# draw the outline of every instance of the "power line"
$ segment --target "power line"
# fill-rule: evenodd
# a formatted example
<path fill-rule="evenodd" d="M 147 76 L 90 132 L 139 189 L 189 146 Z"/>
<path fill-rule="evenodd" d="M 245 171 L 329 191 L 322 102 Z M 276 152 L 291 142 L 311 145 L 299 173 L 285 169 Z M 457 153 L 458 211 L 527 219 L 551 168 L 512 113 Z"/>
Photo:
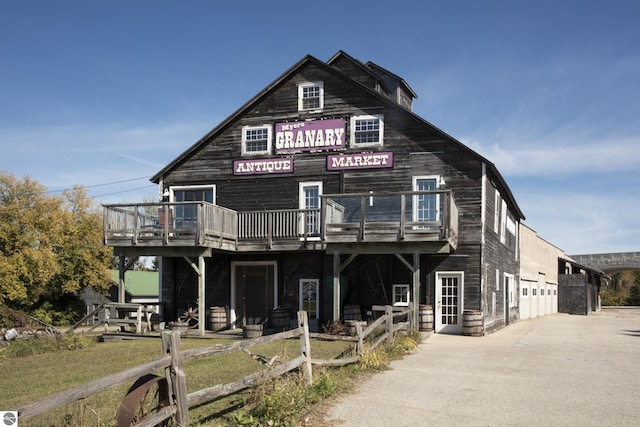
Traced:
<path fill-rule="evenodd" d="M 105 183 L 86 186 L 85 185 L 81 185 L 82 188 L 93 188 L 112 185 L 128 182 L 144 179 L 148 179 L 152 176 L 142 176 L 144 177 L 131 178 L 131 179 L 116 181 Z M 54 190 L 49 190 L 44 193 L 54 193 L 67 191 L 71 191 L 74 189 L 70 188 L 66 188 L 68 189 Z M 129 190 L 132 191 L 134 190 Z"/>
<path fill-rule="evenodd" d="M 95 199 L 100 197 L 104 197 L 114 195 L 120 194 L 124 193 L 143 189 L 151 187 L 149 186 L 151 185 L 146 185 L 146 186 L 125 190 L 109 193 L 90 197 L 91 199 Z"/>

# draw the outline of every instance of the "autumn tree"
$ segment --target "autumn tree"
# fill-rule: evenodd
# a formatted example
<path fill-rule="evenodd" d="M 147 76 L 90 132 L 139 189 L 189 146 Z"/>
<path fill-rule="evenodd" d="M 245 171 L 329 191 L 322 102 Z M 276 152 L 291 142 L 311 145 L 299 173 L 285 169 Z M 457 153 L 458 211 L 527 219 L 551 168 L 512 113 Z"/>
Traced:
<path fill-rule="evenodd" d="M 4 171 L 0 171 L 0 304 L 30 312 L 43 307 L 51 311 L 66 312 L 81 288 L 89 285 L 99 291 L 106 291 L 110 285 L 109 266 L 112 251 L 102 244 L 102 220 L 100 212 L 93 204 L 82 187 L 77 187 L 60 195 L 53 195 L 43 186 L 27 176 L 21 180 Z"/>

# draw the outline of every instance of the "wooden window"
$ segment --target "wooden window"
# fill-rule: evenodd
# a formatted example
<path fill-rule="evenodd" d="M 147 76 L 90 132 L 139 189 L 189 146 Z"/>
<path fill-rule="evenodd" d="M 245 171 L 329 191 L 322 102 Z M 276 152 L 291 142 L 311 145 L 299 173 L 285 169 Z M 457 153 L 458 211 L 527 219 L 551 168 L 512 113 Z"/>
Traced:
<path fill-rule="evenodd" d="M 261 126 L 247 126 L 243 127 L 242 140 L 242 154 L 245 155 L 270 154 L 271 150 L 271 144 L 272 134 L 271 127 L 267 125 Z"/>
<path fill-rule="evenodd" d="M 408 306 L 410 301 L 410 292 L 408 284 L 393 284 L 393 306 Z"/>
<path fill-rule="evenodd" d="M 366 116 L 354 116 L 351 120 L 351 141 L 356 146 L 362 146 L 383 145 L 383 138 L 384 124 L 382 115 L 370 115 Z"/>
<path fill-rule="evenodd" d="M 299 103 L 298 107 L 300 111 L 307 110 L 318 110 L 323 108 L 324 89 L 322 81 L 313 83 L 302 84 L 298 86 L 298 95 Z"/>

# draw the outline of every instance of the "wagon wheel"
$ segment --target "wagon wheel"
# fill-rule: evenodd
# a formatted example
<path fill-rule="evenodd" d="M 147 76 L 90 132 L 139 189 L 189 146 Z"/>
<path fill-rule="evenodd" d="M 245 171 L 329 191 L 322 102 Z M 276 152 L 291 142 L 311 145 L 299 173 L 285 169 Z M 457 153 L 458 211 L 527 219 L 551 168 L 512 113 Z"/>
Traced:
<path fill-rule="evenodd" d="M 186 323 L 189 328 L 194 328 L 198 327 L 199 319 L 198 308 L 193 307 L 189 306 L 186 310 L 180 310 L 178 314 L 178 320 L 184 323 Z"/>
<path fill-rule="evenodd" d="M 118 427 L 128 427 L 133 426 L 146 419 L 152 416 L 163 408 L 170 405 L 168 385 L 166 378 L 151 374 L 147 374 L 137 379 L 128 391 L 120 405 L 116 417 Z M 170 426 L 174 425 L 171 418 L 162 422 L 156 426 Z"/>

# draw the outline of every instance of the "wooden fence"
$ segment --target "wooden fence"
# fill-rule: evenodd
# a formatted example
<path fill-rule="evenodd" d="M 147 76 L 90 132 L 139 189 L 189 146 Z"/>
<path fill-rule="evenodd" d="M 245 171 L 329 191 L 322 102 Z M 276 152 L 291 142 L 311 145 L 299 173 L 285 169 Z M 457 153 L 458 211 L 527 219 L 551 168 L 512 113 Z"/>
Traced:
<path fill-rule="evenodd" d="M 367 351 L 371 351 L 384 342 L 392 343 L 398 331 L 410 331 L 414 329 L 410 323 L 412 317 L 409 309 L 394 312 L 392 306 L 382 306 L 384 314 L 365 328 L 359 324 L 355 325 L 355 336 L 309 333 L 307 314 L 303 311 L 297 312 L 298 327 L 281 333 L 212 346 L 180 351 L 180 333 L 176 331 L 164 331 L 161 336 L 164 356 L 145 364 L 134 367 L 46 397 L 14 409 L 22 420 L 77 401 L 127 382 L 135 381 L 119 407 L 117 416 L 118 426 L 155 426 L 172 417 L 179 426 L 189 426 L 189 408 L 254 386 L 263 381 L 283 375 L 300 368 L 309 386 L 312 382 L 312 365 L 323 366 L 340 366 L 361 361 L 364 350 L 363 342 L 368 339 L 372 343 Z M 292 360 L 275 365 L 266 361 L 267 369 L 226 384 L 219 384 L 191 393 L 187 393 L 187 379 L 182 367 L 185 362 L 241 350 L 251 354 L 248 349 L 255 346 L 292 338 L 300 338 L 300 355 Z M 353 341 L 355 345 L 356 355 L 350 358 L 326 360 L 312 360 L 310 340 L 311 336 L 319 339 Z M 144 415 L 141 421 L 134 420 L 134 416 L 141 417 L 136 406 L 153 384 L 158 384 L 160 391 L 157 404 L 150 413 Z M 160 370 L 165 370 L 164 378 L 153 374 Z M 406 318 L 406 322 L 396 320 Z"/>

